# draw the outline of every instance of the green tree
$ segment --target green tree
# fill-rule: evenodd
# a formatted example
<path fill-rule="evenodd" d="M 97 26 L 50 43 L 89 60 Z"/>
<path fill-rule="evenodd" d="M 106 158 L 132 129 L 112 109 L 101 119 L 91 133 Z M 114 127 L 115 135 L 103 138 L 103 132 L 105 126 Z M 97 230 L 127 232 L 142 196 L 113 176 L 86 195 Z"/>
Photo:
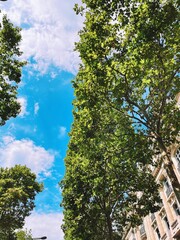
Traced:
<path fill-rule="evenodd" d="M 69 149 L 65 160 L 66 166 L 66 172 L 65 177 L 61 184 L 63 191 L 64 222 L 63 227 L 66 240 L 82 240 L 87 239 L 98 240 L 102 239 L 111 240 L 120 239 L 124 228 L 129 224 L 134 226 L 139 224 L 142 216 L 157 210 L 158 194 L 158 188 L 149 170 L 148 166 L 156 164 L 160 166 L 163 162 L 172 183 L 176 196 L 180 201 L 178 180 L 174 173 L 170 156 L 170 146 L 178 141 L 180 111 L 176 104 L 176 99 L 179 89 L 179 38 L 178 23 L 179 19 L 178 4 L 176 0 L 163 1 L 159 0 L 146 1 L 124 0 L 105 1 L 95 0 L 83 0 L 83 6 L 75 6 L 76 12 L 85 15 L 84 27 L 80 32 L 80 41 L 76 44 L 76 48 L 79 52 L 82 62 L 77 76 L 73 83 L 76 98 L 74 102 L 74 121 L 70 136 Z M 159 162 L 153 163 L 154 157 L 158 157 Z"/>
<path fill-rule="evenodd" d="M 95 1 L 83 0 L 84 8 L 76 6 L 76 11 L 84 12 L 85 16 L 84 28 L 80 32 L 80 40 L 76 45 L 76 49 L 79 51 L 82 61 L 75 84 L 75 89 L 78 88 L 79 94 L 82 98 L 86 95 L 91 98 L 100 95 L 102 102 L 106 101 L 110 108 L 115 109 L 117 114 L 125 113 L 132 121 L 132 124 L 136 130 L 137 134 L 143 134 L 154 148 L 154 155 L 161 153 L 163 157 L 160 159 L 159 164 L 163 161 L 169 177 L 170 177 L 174 190 L 179 201 L 180 201 L 179 184 L 173 169 L 169 151 L 171 144 L 177 142 L 177 136 L 180 129 L 179 125 L 180 111 L 176 103 L 177 99 L 176 97 L 180 89 L 179 72 L 179 15 L 178 1 L 174 0 L 160 1 L 162 0 L 144 1 L 127 0 L 119 1 L 113 1 L 105 0 L 102 5 L 102 1 Z M 81 83 L 85 89 L 80 88 Z"/>
<path fill-rule="evenodd" d="M 26 228 L 26 230 L 18 230 L 16 233 L 17 240 L 32 240 L 33 238 L 32 239 L 31 229 L 29 232 Z"/>
<path fill-rule="evenodd" d="M 20 110 L 20 105 L 17 100 L 17 93 L 18 83 L 20 83 L 21 73 L 21 69 L 26 63 L 18 60 L 22 53 L 19 48 L 19 44 L 21 40 L 20 28 L 14 27 L 12 23 L 8 20 L 6 15 L 2 18 L 2 23 L 0 27 L 0 125 L 4 125 L 7 120 L 11 117 L 16 117 Z"/>
<path fill-rule="evenodd" d="M 14 230 L 17 229 L 22 228 L 24 223 L 25 217 L 29 216 L 31 212 L 35 206 L 34 201 L 36 194 L 42 191 L 42 184 L 39 184 L 36 180 L 36 175 L 33 173 L 25 166 L 16 165 L 15 167 L 11 168 L 0 168 L 0 226 L 0 231 L 1 239 L 7 239 L 11 240 L 14 235 Z"/>
<path fill-rule="evenodd" d="M 147 144 L 144 144 L 143 138 L 138 135 L 134 134 L 134 130 L 128 122 L 127 117 L 120 116 L 112 109 L 106 108 L 106 104 L 101 104 L 101 108 L 97 111 L 98 104 L 96 102 L 96 109 L 91 110 L 92 112 L 86 108 L 74 113 L 75 117 L 68 151 L 66 159 L 66 175 L 61 185 L 63 189 L 63 200 L 62 204 L 64 208 L 64 223 L 63 227 L 65 234 L 65 239 L 93 239 L 102 240 L 100 239 L 110 240 L 119 239 L 122 235 L 125 226 L 129 225 L 134 226 L 140 224 L 142 216 L 146 216 L 150 212 L 154 212 L 158 209 L 157 204 L 159 201 L 157 186 L 150 172 L 144 163 L 148 162 L 152 163 L 151 154 L 151 149 L 149 149 Z"/>

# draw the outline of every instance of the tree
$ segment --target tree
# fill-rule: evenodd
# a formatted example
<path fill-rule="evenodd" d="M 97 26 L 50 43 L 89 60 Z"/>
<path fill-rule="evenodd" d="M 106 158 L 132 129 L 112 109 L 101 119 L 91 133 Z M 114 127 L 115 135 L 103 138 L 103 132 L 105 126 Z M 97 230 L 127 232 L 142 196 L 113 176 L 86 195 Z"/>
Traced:
<path fill-rule="evenodd" d="M 6 14 L 2 20 L 2 24 L 0 28 L 0 125 L 4 125 L 7 120 L 11 117 L 16 117 L 20 110 L 20 105 L 17 100 L 17 89 L 21 79 L 21 69 L 26 63 L 18 60 L 22 53 L 19 48 L 19 44 L 21 40 L 20 28 L 14 27 L 12 23 L 8 20 Z"/>
<path fill-rule="evenodd" d="M 14 236 L 14 230 L 17 229 L 22 228 L 24 223 L 25 217 L 29 216 L 31 212 L 35 206 L 34 201 L 36 194 L 42 191 L 42 184 L 39 184 L 36 180 L 36 175 L 33 173 L 25 166 L 16 165 L 15 167 L 11 168 L 0 168 L 0 217 L 1 215 L 0 222 L 0 231 L 1 239 L 13 239 L 12 236 Z"/>
<path fill-rule="evenodd" d="M 32 240 L 33 238 L 32 239 L 31 229 L 29 232 L 26 228 L 26 230 L 19 230 L 16 232 L 17 240 Z"/>
<path fill-rule="evenodd" d="M 179 201 L 179 184 L 173 169 L 169 151 L 172 144 L 178 142 L 180 112 L 175 100 L 179 90 L 179 38 L 178 23 L 179 19 L 178 4 L 176 0 L 162 1 L 158 0 L 148 1 L 122 0 L 106 1 L 94 0 L 83 0 L 83 6 L 75 6 L 76 12 L 85 15 L 84 27 L 80 32 L 80 41 L 76 44 L 76 48 L 79 52 L 82 62 L 77 76 L 73 83 L 75 91 L 74 110 L 74 121 L 70 135 L 69 149 L 65 160 L 66 166 L 66 174 L 61 184 L 63 191 L 64 222 L 63 227 L 66 240 L 101 239 L 111 240 L 120 239 L 123 229 L 129 224 L 133 226 L 138 225 L 142 216 L 157 210 L 158 194 L 158 188 L 149 170 L 149 165 L 154 165 L 153 158 L 157 158 L 157 166 L 163 162 L 172 183 L 176 195 Z"/>
<path fill-rule="evenodd" d="M 106 108 L 105 102 L 97 112 L 98 105 L 96 102 L 96 109 L 91 110 L 92 112 L 86 108 L 74 113 L 75 117 L 69 145 L 69 149 L 66 159 L 66 175 L 61 185 L 63 189 L 63 193 L 64 221 L 63 229 L 67 240 L 74 239 L 113 240 L 118 239 L 122 236 L 124 229 L 127 225 L 135 226 L 141 223 L 142 216 L 146 216 L 150 212 L 154 212 L 158 209 L 157 205 L 159 198 L 157 190 L 158 186 L 155 182 L 150 172 L 143 163 L 149 161 L 151 164 L 151 151 L 139 135 L 135 135 L 133 130 L 126 117 L 120 116 L 112 109 Z"/>
<path fill-rule="evenodd" d="M 84 0 L 85 9 L 76 7 L 76 11 L 85 12 L 85 18 L 84 27 L 80 32 L 80 40 L 76 45 L 76 49 L 79 51 L 82 62 L 75 84 L 82 96 L 84 94 L 91 96 L 101 95 L 101 102 L 106 101 L 110 108 L 115 109 L 117 114 L 125 113 L 131 120 L 137 134 L 143 134 L 154 148 L 154 155 L 161 153 L 163 157 L 159 163 L 163 161 L 174 190 L 179 201 L 180 201 L 179 184 L 173 169 L 169 150 L 172 143 L 178 142 L 180 111 L 176 103 L 176 97 L 180 89 L 179 72 L 179 35 L 178 24 L 179 18 L 178 1 L 174 0 L 170 1 L 162 1 L 158 0 L 148 1 L 113 1 L 105 0 L 103 5 L 101 1 L 89 1 Z M 79 87 L 80 83 L 84 83 L 84 90 Z"/>

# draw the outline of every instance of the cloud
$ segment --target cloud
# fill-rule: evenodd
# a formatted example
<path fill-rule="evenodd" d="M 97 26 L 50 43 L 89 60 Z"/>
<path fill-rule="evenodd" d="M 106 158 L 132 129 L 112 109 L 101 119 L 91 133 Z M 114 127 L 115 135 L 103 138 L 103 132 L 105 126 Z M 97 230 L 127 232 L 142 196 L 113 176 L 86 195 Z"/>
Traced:
<path fill-rule="evenodd" d="M 74 47 L 74 42 L 78 41 L 78 32 L 82 25 L 82 17 L 76 15 L 73 10 L 74 4 L 80 2 L 80 0 L 76 1 L 74 0 L 70 1 L 56 0 L 47 1 L 45 2 L 42 0 L 37 1 L 33 0 L 12 0 L 9 4 L 4 6 L 8 15 L 17 25 L 21 25 L 23 29 L 22 32 L 22 39 L 21 48 L 24 53 L 23 57 L 27 59 L 32 57 L 36 62 L 35 68 L 43 73 L 47 71 L 49 66 L 53 65 L 59 67 L 60 69 L 68 71 L 74 73 L 77 71 L 79 60 L 78 54 L 73 51 Z"/>
<path fill-rule="evenodd" d="M 3 141 L 5 145 L 7 145 L 13 141 L 14 141 L 14 138 L 11 136 L 4 136 Z"/>
<path fill-rule="evenodd" d="M 3 141 L 0 145 L 0 166 L 3 167 L 12 167 L 16 165 L 16 164 L 25 165 L 31 169 L 32 171 L 38 175 L 41 173 L 45 175 L 43 176 L 48 176 L 51 168 L 55 159 L 55 155 L 57 154 L 47 150 L 42 147 L 38 146 L 35 145 L 33 141 L 25 139 L 17 140 L 15 139 L 11 136 L 4 136 Z"/>
<path fill-rule="evenodd" d="M 34 108 L 34 114 L 36 115 L 38 113 L 39 109 L 39 103 L 35 103 Z"/>
<path fill-rule="evenodd" d="M 15 123 L 11 122 L 8 126 L 7 130 L 5 130 L 6 134 L 7 135 L 11 135 L 12 133 L 16 133 L 17 130 L 24 133 L 25 135 L 32 134 L 37 132 L 37 126 L 32 124 L 33 123 L 25 124 Z"/>
<path fill-rule="evenodd" d="M 47 214 L 43 213 L 37 213 L 35 212 L 26 218 L 25 229 L 26 227 L 29 231 L 30 229 L 32 230 L 32 234 L 34 238 L 36 237 L 40 237 L 47 236 L 47 239 L 54 240 L 63 240 L 63 233 L 61 229 L 61 226 L 63 218 L 63 214 L 61 213 L 51 213 Z"/>
<path fill-rule="evenodd" d="M 65 136 L 67 132 L 67 131 L 66 127 L 62 126 L 60 126 L 59 129 L 59 138 L 61 138 Z"/>
<path fill-rule="evenodd" d="M 24 116 L 29 114 L 26 109 L 27 109 L 27 99 L 23 97 L 20 97 L 16 100 L 20 103 L 21 107 L 21 110 L 19 114 L 19 117 L 24 117 Z"/>

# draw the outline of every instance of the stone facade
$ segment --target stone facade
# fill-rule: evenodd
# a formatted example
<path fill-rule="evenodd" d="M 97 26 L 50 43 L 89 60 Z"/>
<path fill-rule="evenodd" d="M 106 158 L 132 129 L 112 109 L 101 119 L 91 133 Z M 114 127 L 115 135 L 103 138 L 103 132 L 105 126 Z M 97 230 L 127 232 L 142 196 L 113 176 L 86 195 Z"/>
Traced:
<path fill-rule="evenodd" d="M 160 194 L 162 200 L 162 204 L 161 209 L 157 212 L 153 214 L 146 216 L 143 220 L 143 224 L 135 229 L 130 229 L 127 233 L 123 239 L 128 240 L 167 240 L 180 239 L 180 204 L 177 200 L 172 187 L 170 179 L 168 177 L 165 169 L 163 164 L 157 168 L 152 169 L 152 173 L 155 177 L 157 182 L 161 183 Z M 171 157 L 174 171 L 177 177 L 179 183 L 180 185 L 180 146 L 174 146 L 171 150 Z"/>

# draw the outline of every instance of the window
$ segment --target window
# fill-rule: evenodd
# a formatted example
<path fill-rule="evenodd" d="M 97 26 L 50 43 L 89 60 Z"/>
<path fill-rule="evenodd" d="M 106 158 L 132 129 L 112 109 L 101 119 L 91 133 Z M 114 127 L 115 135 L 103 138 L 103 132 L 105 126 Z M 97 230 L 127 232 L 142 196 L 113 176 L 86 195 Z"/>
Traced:
<path fill-rule="evenodd" d="M 161 238 L 161 236 L 158 228 L 155 229 L 157 239 L 160 240 Z"/>
<path fill-rule="evenodd" d="M 166 189 L 170 187 L 169 183 L 167 179 L 164 180 L 164 185 Z"/>
<path fill-rule="evenodd" d="M 155 214 L 153 213 L 151 213 L 151 221 L 153 222 L 156 218 L 155 219 Z"/>
<path fill-rule="evenodd" d="M 155 220 L 152 226 L 154 228 L 155 234 L 156 239 L 159 240 L 161 239 L 161 235 L 157 225 L 157 223 Z"/>
<path fill-rule="evenodd" d="M 176 152 L 176 155 L 175 155 L 178 162 L 180 163 L 180 148 L 178 148 Z"/>
<path fill-rule="evenodd" d="M 165 188 L 166 196 L 169 197 L 172 192 L 172 189 L 169 183 L 168 179 L 165 179 L 163 183 Z"/>
<path fill-rule="evenodd" d="M 178 217 L 179 214 L 180 216 L 180 209 L 176 202 L 172 205 L 173 207 L 174 211 Z"/>
<path fill-rule="evenodd" d="M 179 173 L 180 171 L 180 148 L 178 148 L 176 152 L 176 155 L 175 155 L 177 162 L 177 166 Z"/>
<path fill-rule="evenodd" d="M 165 224 L 169 231 L 170 228 L 170 225 L 166 215 L 163 217 L 163 219 Z"/>
<path fill-rule="evenodd" d="M 140 234 L 141 236 L 145 234 L 146 234 L 144 225 L 143 223 L 140 227 Z"/>

